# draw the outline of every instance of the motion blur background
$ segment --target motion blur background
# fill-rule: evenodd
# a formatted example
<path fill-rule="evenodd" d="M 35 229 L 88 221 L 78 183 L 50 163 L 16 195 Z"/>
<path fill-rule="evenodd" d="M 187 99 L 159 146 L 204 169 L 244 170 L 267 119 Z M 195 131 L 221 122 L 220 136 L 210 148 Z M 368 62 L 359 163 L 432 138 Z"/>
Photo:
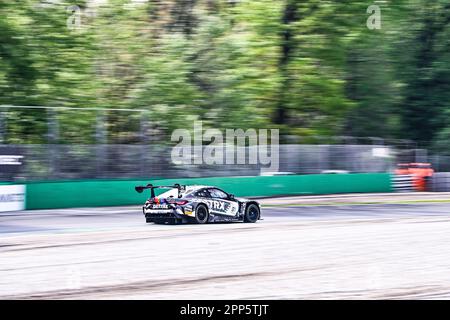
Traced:
<path fill-rule="evenodd" d="M 0 257 L 0 299 L 316 299 L 450 299 L 450 293 L 450 41 L 450 0 L 327 0 L 20 0 L 0 0 Z M 261 204 L 263 219 L 254 225 L 240 223 L 173 226 L 146 224 L 141 209 L 149 193 L 137 193 L 134 186 L 150 184 L 158 185 L 191 184 L 216 186 L 238 197 L 256 197 Z M 280 134 L 279 173 L 259 165 L 195 165 L 172 163 L 171 152 L 177 143 L 170 139 L 175 128 L 193 130 L 195 121 L 201 121 L 204 129 L 278 129 Z"/>
<path fill-rule="evenodd" d="M 2 180 L 33 180 L 58 179 L 259 175 L 261 169 L 256 166 L 176 166 L 170 162 L 171 134 L 175 128 L 191 129 L 193 120 L 202 120 L 204 128 L 280 128 L 280 171 L 304 174 L 341 170 L 351 172 L 385 172 L 393 169 L 397 162 L 431 162 L 436 171 L 450 171 L 450 2 L 442 0 L 353 1 L 237 0 L 133 0 L 49 1 L 0 1 L 0 155 L 23 155 L 23 165 L 12 174 L 2 170 Z M 366 11 L 373 4 L 380 9 L 380 28 L 368 28 L 367 21 L 373 12 Z"/>

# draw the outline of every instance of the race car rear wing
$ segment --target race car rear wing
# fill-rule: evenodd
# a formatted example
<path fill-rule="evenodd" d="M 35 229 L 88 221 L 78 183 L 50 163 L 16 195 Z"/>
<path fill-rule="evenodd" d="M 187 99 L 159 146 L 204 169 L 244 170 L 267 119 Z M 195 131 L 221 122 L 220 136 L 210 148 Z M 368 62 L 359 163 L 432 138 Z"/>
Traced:
<path fill-rule="evenodd" d="M 155 194 L 154 190 L 159 188 L 160 189 L 174 189 L 174 188 L 178 189 L 178 195 L 179 199 L 181 196 L 181 192 L 187 189 L 185 185 L 175 184 L 171 186 L 155 186 L 151 184 L 147 184 L 146 186 L 136 186 L 135 189 L 138 193 L 142 193 L 144 189 L 150 189 L 151 191 L 151 198 L 155 198 Z"/>

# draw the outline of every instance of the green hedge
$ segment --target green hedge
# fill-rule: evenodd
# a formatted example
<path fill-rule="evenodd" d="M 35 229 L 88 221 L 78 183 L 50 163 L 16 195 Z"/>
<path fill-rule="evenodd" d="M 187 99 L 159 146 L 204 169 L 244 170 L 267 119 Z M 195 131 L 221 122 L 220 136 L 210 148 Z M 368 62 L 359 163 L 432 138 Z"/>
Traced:
<path fill-rule="evenodd" d="M 49 182 L 35 182 L 27 184 L 26 201 L 27 209 L 45 209 L 79 207 L 112 206 L 142 204 L 150 193 L 146 192 L 139 194 L 133 188 L 137 185 L 144 185 L 150 182 L 155 185 L 168 185 L 176 183 L 185 184 L 211 185 L 219 187 L 237 196 L 258 197 L 265 197 L 279 195 L 303 195 L 364 192 L 391 192 L 390 174 L 380 173 L 371 174 L 335 174 L 303 175 L 240 177 L 198 178 L 151 180 L 96 180 Z"/>

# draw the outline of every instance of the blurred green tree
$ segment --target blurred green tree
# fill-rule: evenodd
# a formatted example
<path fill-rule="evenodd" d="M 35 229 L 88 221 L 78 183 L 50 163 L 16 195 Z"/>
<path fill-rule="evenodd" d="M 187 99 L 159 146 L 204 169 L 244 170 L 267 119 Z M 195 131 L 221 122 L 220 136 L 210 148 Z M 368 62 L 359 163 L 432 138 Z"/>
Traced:
<path fill-rule="evenodd" d="M 450 6 L 446 0 L 404 0 L 380 2 L 381 28 L 371 30 L 366 26 L 368 1 L 272 0 L 150 0 L 146 1 L 110 0 L 102 2 L 82 1 L 50 1 L 26 0 L 19 3 L 0 2 L 0 104 L 110 109 L 115 108 L 145 109 L 146 113 L 104 111 L 108 143 L 132 143 L 140 141 L 139 125 L 141 120 L 150 122 L 149 133 L 166 142 L 173 129 L 188 127 L 192 120 L 201 119 L 206 126 L 218 128 L 247 128 L 278 127 L 283 134 L 305 138 L 304 141 L 315 141 L 315 137 L 330 137 L 344 135 L 414 139 L 428 146 L 443 148 L 442 140 L 450 126 L 449 103 L 450 63 L 449 36 Z M 48 128 L 47 111 L 36 109 L 10 109 L 7 113 L 7 143 L 46 143 Z M 93 111 L 60 111 L 55 114 L 59 124 L 59 143 L 94 143 L 98 113 Z M 78 5 L 80 26 L 68 25 L 74 13 L 72 5 Z"/>

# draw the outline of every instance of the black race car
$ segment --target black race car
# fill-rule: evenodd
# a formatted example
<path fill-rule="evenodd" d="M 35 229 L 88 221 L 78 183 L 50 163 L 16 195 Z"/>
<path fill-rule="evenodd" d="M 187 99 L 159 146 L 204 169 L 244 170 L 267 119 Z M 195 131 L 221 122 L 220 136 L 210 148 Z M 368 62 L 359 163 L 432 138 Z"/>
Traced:
<path fill-rule="evenodd" d="M 167 224 L 188 223 L 192 223 L 203 224 L 208 222 L 227 221 L 241 221 L 249 223 L 254 223 L 260 219 L 260 204 L 256 201 L 247 199 L 237 198 L 216 187 L 210 186 L 200 186 L 196 185 L 188 186 L 177 184 L 170 186 L 155 186 L 149 184 L 145 186 L 136 186 L 135 190 L 141 194 L 145 189 L 150 189 L 151 194 L 150 198 L 146 201 L 143 207 L 143 212 L 147 223 Z M 155 189 L 164 188 L 169 190 L 157 196 L 155 194 Z"/>

